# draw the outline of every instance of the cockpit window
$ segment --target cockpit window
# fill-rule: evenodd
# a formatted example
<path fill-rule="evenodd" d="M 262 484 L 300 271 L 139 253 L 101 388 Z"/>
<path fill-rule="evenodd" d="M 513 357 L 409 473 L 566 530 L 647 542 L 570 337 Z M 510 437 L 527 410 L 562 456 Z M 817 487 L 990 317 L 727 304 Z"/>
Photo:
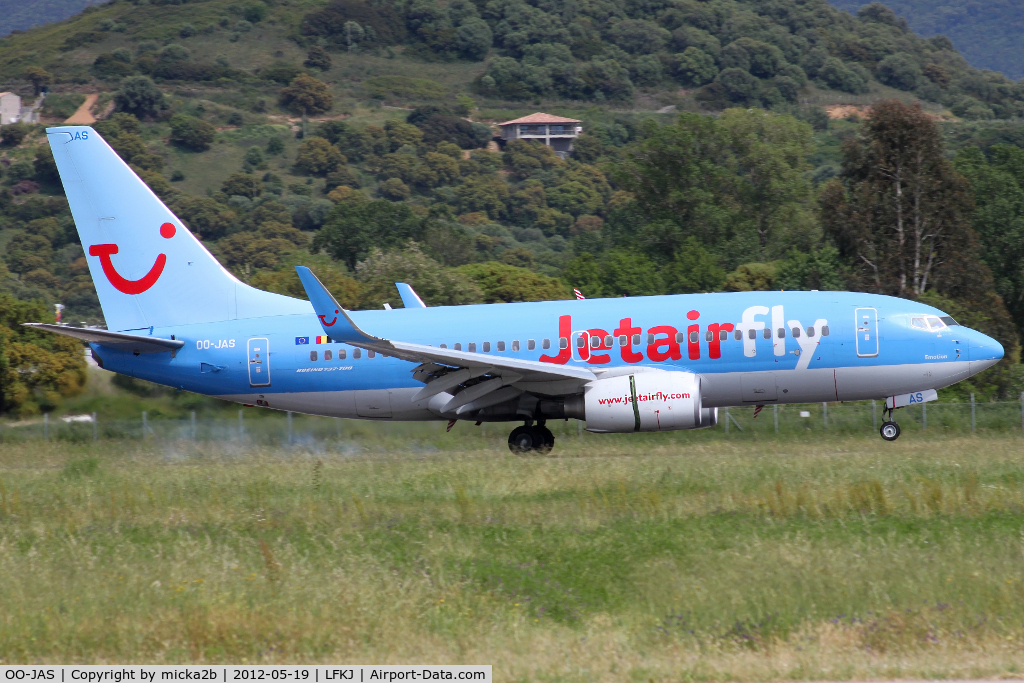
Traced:
<path fill-rule="evenodd" d="M 948 326 L 960 326 L 952 317 L 948 316 L 940 316 L 940 319 Z"/>
<path fill-rule="evenodd" d="M 947 328 L 946 326 L 940 318 L 936 316 L 927 316 L 927 320 L 929 327 L 931 331 L 941 331 Z"/>
<path fill-rule="evenodd" d="M 911 325 L 913 328 L 927 330 L 928 326 L 924 317 L 911 317 Z"/>

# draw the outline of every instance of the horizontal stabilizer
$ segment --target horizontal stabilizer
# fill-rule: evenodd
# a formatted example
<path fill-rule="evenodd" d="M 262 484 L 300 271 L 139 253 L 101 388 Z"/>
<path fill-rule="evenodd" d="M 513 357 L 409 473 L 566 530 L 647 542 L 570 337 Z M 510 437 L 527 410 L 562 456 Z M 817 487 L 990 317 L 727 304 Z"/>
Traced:
<path fill-rule="evenodd" d="M 115 349 L 143 354 L 167 352 L 174 352 L 182 348 L 184 344 L 183 340 L 166 339 L 158 337 L 112 332 L 105 330 L 71 327 L 42 323 L 23 323 L 24 326 L 48 331 L 79 339 L 87 342 L 100 344 Z"/>
<path fill-rule="evenodd" d="M 365 333 L 355 325 L 345 310 L 308 267 L 296 266 L 297 273 L 325 333 L 336 342 L 344 343 L 371 344 L 385 341 Z"/>

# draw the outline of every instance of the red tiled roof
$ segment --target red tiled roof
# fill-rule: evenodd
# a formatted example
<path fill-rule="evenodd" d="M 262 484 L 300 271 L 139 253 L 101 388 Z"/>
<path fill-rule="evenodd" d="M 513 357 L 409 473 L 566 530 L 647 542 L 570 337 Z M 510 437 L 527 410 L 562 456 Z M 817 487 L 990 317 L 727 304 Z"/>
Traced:
<path fill-rule="evenodd" d="M 503 126 L 517 124 L 547 124 L 570 123 L 581 123 L 581 121 L 573 119 L 561 117 L 539 112 L 517 119 L 498 124 L 499 126 Z"/>

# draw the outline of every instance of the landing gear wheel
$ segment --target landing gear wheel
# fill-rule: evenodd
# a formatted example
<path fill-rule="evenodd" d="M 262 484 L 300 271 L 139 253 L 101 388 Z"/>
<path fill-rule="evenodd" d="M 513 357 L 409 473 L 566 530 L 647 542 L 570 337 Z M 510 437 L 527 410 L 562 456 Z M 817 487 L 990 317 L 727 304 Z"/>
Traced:
<path fill-rule="evenodd" d="M 512 452 L 518 454 L 526 453 L 535 450 L 542 442 L 542 436 L 532 427 L 524 426 L 516 427 L 511 433 L 508 440 L 509 447 Z"/>
<path fill-rule="evenodd" d="M 552 432 L 544 426 L 534 427 L 536 441 L 535 450 L 540 452 L 547 453 L 552 450 L 555 442 L 555 438 Z"/>
<path fill-rule="evenodd" d="M 890 421 L 886 421 L 881 425 L 880 432 L 881 437 L 886 440 L 891 442 L 899 438 L 901 431 L 899 426 L 897 423 Z"/>

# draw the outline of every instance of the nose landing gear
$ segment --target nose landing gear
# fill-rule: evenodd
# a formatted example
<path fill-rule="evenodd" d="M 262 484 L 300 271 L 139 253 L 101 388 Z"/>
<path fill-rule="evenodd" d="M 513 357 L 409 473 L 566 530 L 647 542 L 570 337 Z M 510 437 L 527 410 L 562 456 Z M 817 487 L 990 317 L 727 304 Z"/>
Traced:
<path fill-rule="evenodd" d="M 553 448 L 555 439 L 551 431 L 544 426 L 544 421 L 539 421 L 536 426 L 530 422 L 513 430 L 508 439 L 509 448 L 513 453 L 520 454 L 531 452 L 544 453 L 550 452 Z"/>
<path fill-rule="evenodd" d="M 899 425 L 892 420 L 893 409 L 888 407 L 888 415 L 889 419 L 882 424 L 880 428 L 880 434 L 883 439 L 887 441 L 894 441 L 899 438 L 901 431 Z"/>

